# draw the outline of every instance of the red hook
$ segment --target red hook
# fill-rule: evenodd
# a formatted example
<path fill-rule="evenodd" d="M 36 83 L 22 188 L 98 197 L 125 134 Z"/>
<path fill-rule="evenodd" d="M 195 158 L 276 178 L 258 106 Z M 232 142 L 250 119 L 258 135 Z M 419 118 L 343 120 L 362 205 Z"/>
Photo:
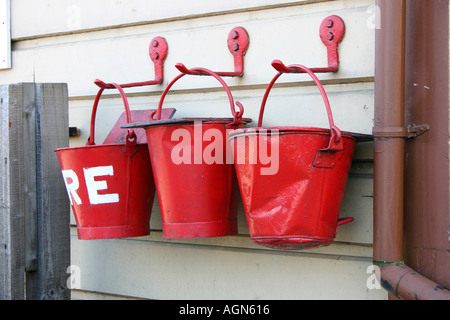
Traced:
<path fill-rule="evenodd" d="M 219 76 L 241 77 L 244 72 L 244 56 L 248 48 L 249 44 L 249 37 L 247 31 L 242 27 L 235 27 L 229 33 L 227 42 L 228 48 L 230 52 L 234 57 L 234 64 L 235 70 L 232 72 L 213 72 Z M 180 63 L 175 66 L 179 71 L 185 74 L 196 75 L 209 75 L 209 74 L 200 70 L 189 69 Z"/>
<path fill-rule="evenodd" d="M 343 38 L 345 31 L 345 25 L 342 19 L 339 16 L 333 15 L 324 19 L 321 24 L 320 29 L 320 37 L 323 43 L 327 48 L 328 63 L 328 67 L 324 67 L 308 68 L 314 73 L 334 73 L 338 71 L 340 62 L 339 63 L 339 59 L 338 48 L 339 44 Z M 282 63 L 274 66 L 274 68 L 278 71 L 282 73 L 305 73 L 305 71 L 301 69 L 294 66 L 290 66 L 289 68 L 285 68 Z"/>
<path fill-rule="evenodd" d="M 118 85 L 123 88 L 161 84 L 163 80 L 164 68 L 164 61 L 167 57 L 168 47 L 167 43 L 165 39 L 161 37 L 154 37 L 150 43 L 149 50 L 149 55 L 154 64 L 155 73 L 155 77 L 153 80 L 123 84 Z M 97 79 L 93 82 L 101 88 L 106 89 L 115 89 L 116 87 L 111 83 L 106 83 L 101 80 Z"/>

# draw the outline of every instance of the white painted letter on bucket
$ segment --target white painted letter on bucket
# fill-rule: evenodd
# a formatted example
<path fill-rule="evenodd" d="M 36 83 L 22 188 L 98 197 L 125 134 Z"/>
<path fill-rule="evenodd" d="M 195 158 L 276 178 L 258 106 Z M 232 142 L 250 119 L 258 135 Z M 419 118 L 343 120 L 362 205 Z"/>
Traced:
<path fill-rule="evenodd" d="M 69 170 L 62 170 L 62 173 L 64 180 L 66 188 L 70 201 L 71 205 L 73 204 L 72 199 L 76 202 L 77 206 L 82 204 L 81 198 L 78 196 L 77 191 L 78 187 L 79 189 L 79 182 L 78 178 L 76 174 L 72 169 L 67 169 Z"/>
<path fill-rule="evenodd" d="M 88 168 L 83 168 L 89 199 L 91 204 L 99 204 L 114 203 L 119 202 L 119 196 L 117 193 L 103 194 L 98 193 L 99 190 L 108 190 L 107 182 L 104 180 L 95 180 L 94 177 L 105 176 L 114 176 L 114 170 L 112 165 L 109 166 L 103 166 Z"/>

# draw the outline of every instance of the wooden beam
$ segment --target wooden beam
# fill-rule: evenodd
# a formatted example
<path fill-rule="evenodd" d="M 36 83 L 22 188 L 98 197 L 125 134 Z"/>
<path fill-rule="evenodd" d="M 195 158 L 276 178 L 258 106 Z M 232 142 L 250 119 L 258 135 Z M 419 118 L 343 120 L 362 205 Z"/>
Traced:
<path fill-rule="evenodd" d="M 70 299 L 70 292 L 66 284 L 68 276 L 66 271 L 70 264 L 70 209 L 57 158 L 54 149 L 68 146 L 68 97 L 66 84 L 48 84 L 22 83 L 18 84 L 0 86 L 1 108 L 0 127 L 1 137 L 0 153 L 2 164 L 0 171 L 0 198 L 1 202 L 0 213 L 0 299 Z"/>
<path fill-rule="evenodd" d="M 0 173 L 0 199 L 1 203 L 0 214 L 0 299 L 5 300 L 13 299 L 13 300 L 25 298 L 24 283 L 24 217 L 23 213 L 24 209 L 24 193 L 21 187 L 24 180 L 24 161 L 22 133 L 22 125 L 23 85 L 15 86 L 0 86 L 1 115 L 0 120 L 0 154 L 1 158 Z"/>

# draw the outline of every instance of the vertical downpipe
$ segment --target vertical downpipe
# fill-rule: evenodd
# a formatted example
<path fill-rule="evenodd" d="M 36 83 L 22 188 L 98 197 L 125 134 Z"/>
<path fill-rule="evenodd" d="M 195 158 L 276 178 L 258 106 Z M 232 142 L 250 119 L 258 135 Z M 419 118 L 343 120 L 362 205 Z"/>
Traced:
<path fill-rule="evenodd" d="M 374 181 L 374 217 L 374 260 L 379 263 L 402 263 L 403 195 L 404 165 L 404 139 L 401 135 L 404 127 L 404 106 L 405 52 L 405 34 L 406 0 L 378 0 L 377 3 L 380 9 L 380 23 L 381 28 L 376 30 L 375 75 L 375 124 L 373 132 L 375 137 L 374 150 L 374 168 L 375 174 Z"/>
<path fill-rule="evenodd" d="M 395 296 L 407 299 L 429 299 L 450 300 L 450 291 L 418 273 L 403 262 L 403 228 L 404 206 L 404 156 L 405 140 L 407 131 L 404 124 L 405 116 L 405 41 L 406 11 L 407 0 L 376 0 L 380 15 L 379 19 L 381 28 L 376 30 L 375 83 L 375 122 L 373 130 L 374 142 L 374 238 L 373 258 L 374 263 L 380 266 L 381 274 L 381 283 L 386 290 Z"/>

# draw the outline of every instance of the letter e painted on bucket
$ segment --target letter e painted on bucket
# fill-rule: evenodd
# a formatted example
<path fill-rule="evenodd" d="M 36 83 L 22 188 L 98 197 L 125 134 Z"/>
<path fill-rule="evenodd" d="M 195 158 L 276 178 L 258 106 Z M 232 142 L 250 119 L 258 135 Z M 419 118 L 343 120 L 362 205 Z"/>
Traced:
<path fill-rule="evenodd" d="M 114 203 L 119 202 L 119 196 L 117 193 L 103 194 L 98 193 L 99 190 L 108 190 L 107 182 L 104 180 L 95 180 L 94 177 L 105 176 L 114 176 L 114 170 L 112 165 L 109 166 L 103 166 L 88 168 L 83 168 L 89 199 L 91 204 L 99 204 Z"/>

